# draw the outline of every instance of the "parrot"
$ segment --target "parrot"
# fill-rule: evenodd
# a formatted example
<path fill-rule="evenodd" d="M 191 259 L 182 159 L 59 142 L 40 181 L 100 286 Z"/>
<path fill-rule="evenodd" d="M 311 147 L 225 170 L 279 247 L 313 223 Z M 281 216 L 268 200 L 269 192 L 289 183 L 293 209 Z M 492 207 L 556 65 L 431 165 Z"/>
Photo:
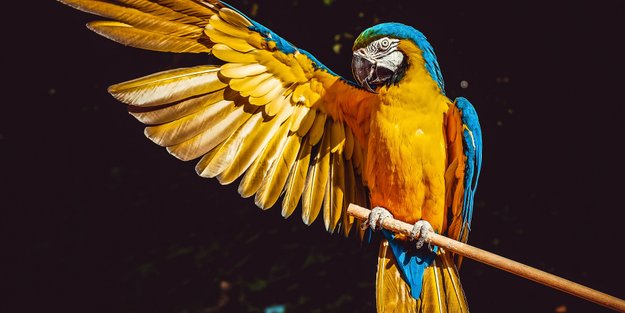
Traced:
<path fill-rule="evenodd" d="M 326 231 L 348 235 L 355 228 L 363 241 L 366 233 L 380 235 L 376 283 L 376 312 L 468 312 L 468 304 L 457 273 L 463 257 L 427 243 L 427 236 L 433 232 L 464 242 L 468 240 L 476 190 L 482 162 L 482 135 L 476 110 L 467 99 L 460 97 L 452 101 L 446 96 L 443 78 L 434 50 L 423 34 L 411 26 L 392 22 L 378 24 L 365 30 L 355 39 L 351 65 L 354 81 L 341 77 L 307 51 L 297 47 L 227 3 L 216 0 L 57 0 L 66 5 L 105 18 L 87 23 L 89 30 L 126 46 L 162 52 L 213 55 L 217 63 L 168 70 L 109 86 L 108 92 L 127 107 L 129 114 L 145 125 L 144 135 L 179 160 L 198 160 L 195 169 L 199 177 L 216 178 L 223 186 L 238 181 L 238 193 L 245 198 L 253 197 L 255 205 L 264 210 L 275 206 L 280 207 L 282 216 L 288 218 L 300 207 L 303 222 L 310 226 L 320 215 Z M 414 225 L 410 235 L 397 235 L 381 228 L 385 218 L 394 218 Z M 350 203 L 373 208 L 367 220 L 359 222 L 345 212 Z"/>

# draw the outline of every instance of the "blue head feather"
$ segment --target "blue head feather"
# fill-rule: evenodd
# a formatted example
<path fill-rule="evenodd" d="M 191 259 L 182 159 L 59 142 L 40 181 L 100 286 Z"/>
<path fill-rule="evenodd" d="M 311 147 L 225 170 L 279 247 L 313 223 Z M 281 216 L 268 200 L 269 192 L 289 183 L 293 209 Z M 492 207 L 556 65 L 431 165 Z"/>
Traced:
<path fill-rule="evenodd" d="M 391 22 L 389 23 L 381 23 L 365 30 L 356 40 L 354 46 L 356 48 L 362 47 L 374 40 L 386 36 L 401 39 L 405 39 L 410 40 L 422 51 L 422 55 L 425 62 L 426 69 L 434 81 L 436 81 L 440 89 L 444 94 L 444 83 L 441 71 L 435 54 L 433 48 L 426 38 L 421 32 L 410 26 L 405 25 L 401 23 Z"/>

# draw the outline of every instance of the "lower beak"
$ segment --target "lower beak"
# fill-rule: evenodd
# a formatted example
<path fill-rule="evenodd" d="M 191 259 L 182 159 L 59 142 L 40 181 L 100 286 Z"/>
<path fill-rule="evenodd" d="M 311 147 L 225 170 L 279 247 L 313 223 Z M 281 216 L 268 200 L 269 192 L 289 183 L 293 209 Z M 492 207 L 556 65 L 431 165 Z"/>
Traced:
<path fill-rule="evenodd" d="M 367 57 L 357 52 L 354 52 L 352 60 L 352 72 L 355 79 L 358 84 L 366 89 L 371 92 L 376 92 L 370 87 L 369 83 L 373 76 L 375 72 L 375 62 Z"/>

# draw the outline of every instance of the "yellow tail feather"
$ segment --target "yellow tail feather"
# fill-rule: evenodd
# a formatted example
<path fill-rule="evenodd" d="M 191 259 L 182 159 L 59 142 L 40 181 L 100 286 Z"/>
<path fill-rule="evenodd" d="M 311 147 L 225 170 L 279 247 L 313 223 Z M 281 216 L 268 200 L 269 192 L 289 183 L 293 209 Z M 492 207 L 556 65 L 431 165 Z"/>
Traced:
<path fill-rule="evenodd" d="M 418 312 L 427 313 L 462 312 L 469 312 L 466 299 L 451 255 L 440 249 L 432 265 L 426 268 L 423 279 L 423 288 L 419 299 L 412 298 L 410 294 L 410 288 L 404 281 L 397 266 L 396 261 L 387 241 L 383 240 L 380 246 L 376 282 L 376 300 L 378 313 L 414 313 Z"/>

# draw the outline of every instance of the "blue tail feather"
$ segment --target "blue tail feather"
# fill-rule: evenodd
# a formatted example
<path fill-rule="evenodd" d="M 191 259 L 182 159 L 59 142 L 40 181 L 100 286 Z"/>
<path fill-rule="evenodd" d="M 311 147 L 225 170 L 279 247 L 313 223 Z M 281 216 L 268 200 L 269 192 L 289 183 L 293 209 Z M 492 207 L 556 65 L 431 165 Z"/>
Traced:
<path fill-rule="evenodd" d="M 397 262 L 397 264 L 403 279 L 410 287 L 411 291 L 411 295 L 414 299 L 418 299 L 421 293 L 422 287 L 423 276 L 426 268 L 432 264 L 436 255 L 437 246 L 434 252 L 432 252 L 426 247 L 417 250 L 414 243 L 399 240 L 395 239 L 395 235 L 391 232 L 386 230 L 382 230 L 383 234 L 388 241 Z"/>

